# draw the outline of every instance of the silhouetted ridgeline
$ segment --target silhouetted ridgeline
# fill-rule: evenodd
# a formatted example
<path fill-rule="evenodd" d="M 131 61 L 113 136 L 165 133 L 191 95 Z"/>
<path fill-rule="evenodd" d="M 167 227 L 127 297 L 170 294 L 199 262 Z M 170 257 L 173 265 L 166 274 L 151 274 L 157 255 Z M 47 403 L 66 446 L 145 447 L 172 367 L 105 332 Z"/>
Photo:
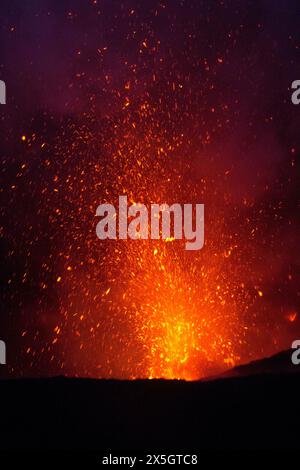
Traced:
<path fill-rule="evenodd" d="M 287 374 L 282 371 L 278 373 L 220 379 L 204 382 L 165 381 L 161 380 L 141 381 L 123 381 L 57 378 L 13 380 L 0 381 L 1 405 L 1 447 L 13 449 L 67 449 L 128 450 L 161 451 L 191 449 L 197 451 L 204 449 L 271 448 L 300 448 L 300 430 L 298 418 L 300 414 L 300 373 Z M 275 356 L 267 361 L 277 361 Z"/>

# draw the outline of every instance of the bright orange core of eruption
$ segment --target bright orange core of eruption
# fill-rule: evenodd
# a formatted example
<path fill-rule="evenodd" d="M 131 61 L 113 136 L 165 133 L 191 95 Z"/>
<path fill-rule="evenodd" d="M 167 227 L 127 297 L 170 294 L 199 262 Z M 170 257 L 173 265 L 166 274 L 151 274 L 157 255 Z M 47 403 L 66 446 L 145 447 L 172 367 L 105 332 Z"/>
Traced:
<path fill-rule="evenodd" d="M 161 338 L 161 342 L 157 352 L 158 357 L 149 368 L 149 378 L 163 377 L 167 379 L 183 379 L 189 380 L 198 379 L 197 375 L 193 375 L 191 368 L 190 359 L 194 351 L 197 350 L 197 347 L 193 332 L 193 325 L 183 320 L 179 320 L 171 321 L 172 313 L 170 316 L 170 322 L 162 324 Z M 155 349 L 152 350 L 153 354 L 155 354 Z"/>
<path fill-rule="evenodd" d="M 136 309 L 133 322 L 137 337 L 141 343 L 145 352 L 145 362 L 138 375 L 150 378 L 160 378 L 194 380 L 222 369 L 239 359 L 237 344 L 241 346 L 243 327 L 237 317 L 237 309 L 235 293 L 226 283 L 212 262 L 205 269 L 205 263 L 201 266 L 198 261 L 201 254 L 182 253 L 183 243 L 180 247 L 177 241 L 168 242 L 164 241 L 155 242 L 155 246 L 146 242 L 133 242 L 126 245 L 127 256 L 131 258 L 131 274 L 127 283 L 127 289 L 123 296 L 123 306 L 127 312 Z M 140 249 L 133 243 L 144 243 Z M 194 255 L 196 264 L 191 264 Z M 220 263 L 215 255 L 214 262 Z"/>

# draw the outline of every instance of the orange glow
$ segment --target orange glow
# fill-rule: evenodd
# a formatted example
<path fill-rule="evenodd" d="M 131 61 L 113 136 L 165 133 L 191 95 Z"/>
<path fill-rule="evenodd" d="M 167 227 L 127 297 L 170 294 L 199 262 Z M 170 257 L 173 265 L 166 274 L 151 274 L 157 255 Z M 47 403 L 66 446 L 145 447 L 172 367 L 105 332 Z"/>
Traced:
<path fill-rule="evenodd" d="M 104 377 L 197 379 L 230 367 L 242 358 L 247 332 L 244 316 L 257 297 L 255 289 L 245 288 L 247 281 L 238 239 L 233 239 L 231 231 L 223 217 L 224 208 L 214 206 L 208 213 L 212 222 L 206 228 L 206 245 L 196 253 L 184 250 L 184 242 L 170 237 L 168 244 L 163 240 L 113 240 L 99 241 L 96 236 L 95 210 L 99 203 L 116 201 L 120 195 L 127 195 L 129 201 L 139 201 L 147 206 L 153 203 L 194 202 L 203 203 L 210 202 L 211 194 L 203 195 L 203 180 L 195 181 L 193 168 L 188 160 L 184 161 L 185 172 L 190 171 L 190 181 L 183 185 L 181 177 L 182 167 L 177 149 L 182 143 L 183 136 L 159 136 L 157 111 L 144 101 L 136 114 L 128 114 L 123 125 L 127 132 L 104 144 L 109 157 L 108 166 L 99 165 L 96 152 L 87 172 L 79 168 L 79 176 L 72 184 L 69 176 L 68 199 L 74 195 L 74 208 L 73 213 L 75 232 L 67 233 L 64 240 L 65 249 L 60 251 L 60 272 L 66 272 L 63 283 L 58 275 L 57 280 L 62 290 L 60 308 L 62 321 L 59 327 L 62 332 L 55 346 L 68 349 L 68 359 L 75 363 L 78 374 Z M 70 225 L 63 207 L 59 207 L 59 219 L 69 231 Z M 67 372 L 74 370 L 73 366 L 64 364 Z"/>
<path fill-rule="evenodd" d="M 296 320 L 297 316 L 297 312 L 293 312 L 289 314 L 286 317 L 288 321 L 292 323 Z"/>
<path fill-rule="evenodd" d="M 55 149 L 60 161 L 54 168 L 47 158 L 40 163 L 52 174 L 51 182 L 41 189 L 41 203 L 50 222 L 53 252 L 50 271 L 46 259 L 42 266 L 44 291 L 50 292 L 51 280 L 55 283 L 57 299 L 55 317 L 47 316 L 52 336 L 44 349 L 59 370 L 70 375 L 128 379 L 139 378 L 160 378 L 193 380 L 210 375 L 269 352 L 278 339 L 269 332 L 269 320 L 263 309 L 268 299 L 263 272 L 265 265 L 259 266 L 257 252 L 264 252 L 259 230 L 263 212 L 252 213 L 253 202 L 244 197 L 240 204 L 233 204 L 226 180 L 229 176 L 227 165 L 215 172 L 215 155 L 206 151 L 207 134 L 202 134 L 202 142 L 188 138 L 190 127 L 178 129 L 182 113 L 167 91 L 165 102 L 145 96 L 136 98 L 133 85 L 126 84 L 116 94 L 118 114 L 114 121 L 99 120 L 95 110 L 80 124 L 64 125 Z M 116 205 L 120 195 L 127 195 L 129 204 L 137 201 L 149 207 L 152 203 L 205 204 L 205 244 L 202 250 L 191 252 L 184 249 L 184 242 L 171 237 L 167 240 L 99 240 L 96 235 L 96 209 L 99 204 L 110 203 Z M 170 84 L 175 97 L 181 81 Z M 261 339 L 268 337 L 269 350 Z M 281 334 L 279 329 L 273 335 Z"/>

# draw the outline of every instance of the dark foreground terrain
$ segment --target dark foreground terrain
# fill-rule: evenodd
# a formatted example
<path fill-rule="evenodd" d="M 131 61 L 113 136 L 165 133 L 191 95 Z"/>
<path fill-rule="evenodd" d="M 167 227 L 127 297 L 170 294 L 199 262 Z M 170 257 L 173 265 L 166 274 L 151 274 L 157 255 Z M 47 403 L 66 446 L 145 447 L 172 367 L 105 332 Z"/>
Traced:
<path fill-rule="evenodd" d="M 16 380 L 4 380 L 0 382 L 1 412 L 0 448 L 5 449 L 76 449 L 165 451 L 188 449 L 198 450 L 207 449 L 246 449 L 261 448 L 265 449 L 300 448 L 300 380 L 299 367 L 295 366 L 290 370 L 289 353 L 264 361 L 269 365 L 266 372 L 261 362 L 252 364 L 248 376 L 244 367 L 242 376 L 224 378 L 201 382 L 163 381 L 116 381 L 56 378 Z M 276 372 L 276 361 L 287 365 L 287 369 L 278 366 L 280 372 Z"/>

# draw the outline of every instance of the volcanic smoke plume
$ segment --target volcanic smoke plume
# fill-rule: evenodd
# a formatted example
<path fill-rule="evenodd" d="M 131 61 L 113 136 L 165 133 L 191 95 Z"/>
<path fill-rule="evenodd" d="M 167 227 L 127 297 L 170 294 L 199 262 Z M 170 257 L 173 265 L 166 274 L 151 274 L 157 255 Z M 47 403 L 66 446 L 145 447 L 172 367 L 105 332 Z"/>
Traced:
<path fill-rule="evenodd" d="M 200 2 L 195 0 L 102 2 L 96 0 L 88 2 L 26 2 L 1 2 L 1 40 L 4 50 L 0 71 L 8 87 L 7 105 L 1 107 L 1 251 L 4 260 L 1 267 L 1 338 L 6 340 L 9 357 L 9 376 L 61 374 L 113 378 L 172 378 L 195 379 L 289 347 L 299 331 L 300 292 L 299 225 L 299 141 L 300 109 L 290 103 L 290 85 L 296 77 L 300 42 L 296 1 L 289 2 L 289 10 L 282 2 Z M 205 203 L 205 247 L 199 251 L 186 251 L 182 240 L 97 240 L 95 210 L 100 203 L 117 204 L 119 195 L 127 195 L 129 203 Z"/>

